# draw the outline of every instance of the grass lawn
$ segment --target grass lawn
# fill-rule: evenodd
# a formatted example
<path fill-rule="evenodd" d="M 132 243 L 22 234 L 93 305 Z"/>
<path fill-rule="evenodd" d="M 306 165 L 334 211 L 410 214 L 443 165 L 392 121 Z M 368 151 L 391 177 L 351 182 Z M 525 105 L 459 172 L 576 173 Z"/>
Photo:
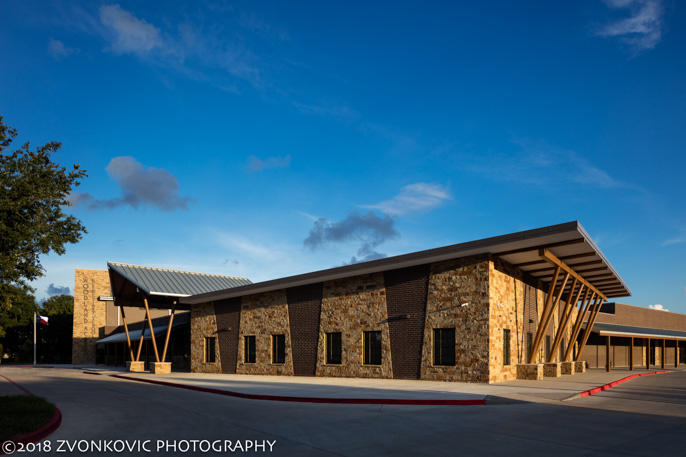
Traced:
<path fill-rule="evenodd" d="M 55 409 L 54 405 L 42 398 L 30 395 L 13 395 L 11 396 L 0 396 L 0 442 L 19 437 L 36 430 L 45 425 L 53 417 Z"/>

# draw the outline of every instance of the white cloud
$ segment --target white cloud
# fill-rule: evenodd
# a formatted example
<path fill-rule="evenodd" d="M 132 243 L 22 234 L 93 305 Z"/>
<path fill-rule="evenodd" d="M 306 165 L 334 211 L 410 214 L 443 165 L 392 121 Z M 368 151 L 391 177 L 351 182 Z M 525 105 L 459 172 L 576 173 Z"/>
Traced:
<path fill-rule="evenodd" d="M 630 9 L 630 16 L 616 21 L 606 25 L 596 32 L 600 37 L 616 37 L 637 51 L 654 48 L 660 41 L 662 36 L 663 18 L 664 11 L 661 0 L 605 0 L 606 5 L 614 9 Z"/>
<path fill-rule="evenodd" d="M 61 41 L 50 38 L 48 45 L 48 53 L 56 60 L 61 60 L 71 55 L 76 54 L 80 52 L 78 49 L 65 46 Z"/>
<path fill-rule="evenodd" d="M 143 55 L 149 53 L 155 49 L 163 47 L 163 41 L 159 29 L 146 21 L 137 18 L 127 11 L 123 10 L 118 4 L 113 5 L 104 5 L 100 7 L 100 19 L 102 24 L 110 30 L 113 34 L 111 41 L 111 49 L 114 53 L 121 54 L 132 54 Z"/>
<path fill-rule="evenodd" d="M 371 209 L 375 209 L 387 214 L 394 215 L 401 215 L 414 212 L 426 211 L 435 208 L 447 200 L 451 199 L 451 195 L 446 187 L 436 184 L 422 182 L 404 186 L 399 193 L 390 200 L 385 201 L 372 205 L 363 205 L 360 207 Z"/>
<path fill-rule="evenodd" d="M 649 305 L 650 310 L 651 309 L 664 311 L 668 312 L 670 311 L 666 309 L 660 304 L 656 304 L 654 305 Z"/>
<path fill-rule="evenodd" d="M 269 157 L 263 160 L 258 158 L 254 156 L 250 156 L 248 159 L 249 161 L 247 166 L 249 170 L 254 171 L 259 171 L 267 169 L 280 168 L 289 168 L 291 161 L 291 155 L 287 155 L 283 157 Z"/>

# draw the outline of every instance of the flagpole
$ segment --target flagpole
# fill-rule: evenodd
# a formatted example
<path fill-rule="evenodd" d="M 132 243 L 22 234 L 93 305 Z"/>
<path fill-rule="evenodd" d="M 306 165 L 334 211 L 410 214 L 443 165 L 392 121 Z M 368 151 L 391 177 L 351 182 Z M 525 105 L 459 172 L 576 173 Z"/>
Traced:
<path fill-rule="evenodd" d="M 37 316 L 35 311 L 34 313 L 34 317 L 33 321 L 34 325 L 34 334 L 33 349 L 33 353 L 34 357 L 33 360 L 33 365 L 36 365 L 36 343 L 37 339 L 36 337 L 37 329 L 36 331 L 37 325 Z"/>

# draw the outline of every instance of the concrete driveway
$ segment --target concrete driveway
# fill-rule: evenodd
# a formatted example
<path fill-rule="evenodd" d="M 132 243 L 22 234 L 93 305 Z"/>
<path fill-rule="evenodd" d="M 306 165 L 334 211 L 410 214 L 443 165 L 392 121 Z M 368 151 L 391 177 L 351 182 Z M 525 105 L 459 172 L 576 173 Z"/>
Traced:
<path fill-rule="evenodd" d="M 543 383 L 536 386 L 525 385 L 527 398 L 541 401 L 481 406 L 413 406 L 322 404 L 251 400 L 148 384 L 101 375 L 88 375 L 79 370 L 12 368 L 2 368 L 0 374 L 55 403 L 63 413 L 62 426 L 44 442 L 50 442 L 51 451 L 41 455 L 219 455 L 255 451 L 287 456 L 328 455 L 461 455 L 516 456 L 520 455 L 593 456 L 627 456 L 686 455 L 683 438 L 686 434 L 686 373 L 681 371 L 635 379 L 592 397 L 563 402 L 551 395 L 555 388 Z M 93 445 L 102 445 L 108 441 L 143 447 L 132 451 L 94 450 Z M 511 383 L 492 386 L 507 398 Z M 416 391 L 433 391 L 434 387 L 413 381 Z M 468 395 L 482 395 L 474 385 L 464 385 Z M 307 386 L 307 379 L 289 378 L 291 382 Z M 521 391 L 511 390 L 509 396 L 521 400 Z M 581 377 L 559 381 L 584 384 Z M 459 386 L 444 382 L 443 387 L 459 390 Z M 249 387 L 251 376 L 239 379 Z M 616 380 L 625 374 L 614 373 Z"/>

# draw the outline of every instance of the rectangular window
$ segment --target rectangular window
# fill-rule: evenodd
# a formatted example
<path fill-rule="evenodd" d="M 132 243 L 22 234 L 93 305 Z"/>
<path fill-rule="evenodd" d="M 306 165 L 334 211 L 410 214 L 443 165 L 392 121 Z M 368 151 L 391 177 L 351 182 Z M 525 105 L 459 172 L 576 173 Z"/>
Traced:
<path fill-rule="evenodd" d="M 215 363 L 216 358 L 215 357 L 215 351 L 216 337 L 205 337 L 205 341 L 204 362 L 207 363 Z"/>
<path fill-rule="evenodd" d="M 563 338 L 560 345 L 559 352 L 559 361 L 563 362 L 564 360 L 564 355 L 566 351 L 565 342 L 565 338 Z"/>
<path fill-rule="evenodd" d="M 249 336 L 244 336 L 244 363 L 256 363 L 256 337 L 253 335 Z"/>
<path fill-rule="evenodd" d="M 364 333 L 364 365 L 381 365 L 382 361 L 382 353 L 381 340 L 382 336 L 381 331 L 368 331 Z"/>
<path fill-rule="evenodd" d="M 551 351 L 551 338 L 548 334 L 545 338 L 545 362 L 547 362 L 549 360 Z"/>
<path fill-rule="evenodd" d="M 335 332 L 333 333 L 326 333 L 326 364 L 342 364 L 342 336 L 341 332 Z"/>
<path fill-rule="evenodd" d="M 503 365 L 506 366 L 510 365 L 511 362 L 510 357 L 510 329 L 503 329 Z"/>
<path fill-rule="evenodd" d="M 434 329 L 434 365 L 453 366 L 455 365 L 455 328 L 445 328 L 443 329 Z"/>
<path fill-rule="evenodd" d="M 272 363 L 277 364 L 281 364 L 285 363 L 286 354 L 285 347 L 285 335 L 281 334 L 282 335 L 272 335 Z"/>

